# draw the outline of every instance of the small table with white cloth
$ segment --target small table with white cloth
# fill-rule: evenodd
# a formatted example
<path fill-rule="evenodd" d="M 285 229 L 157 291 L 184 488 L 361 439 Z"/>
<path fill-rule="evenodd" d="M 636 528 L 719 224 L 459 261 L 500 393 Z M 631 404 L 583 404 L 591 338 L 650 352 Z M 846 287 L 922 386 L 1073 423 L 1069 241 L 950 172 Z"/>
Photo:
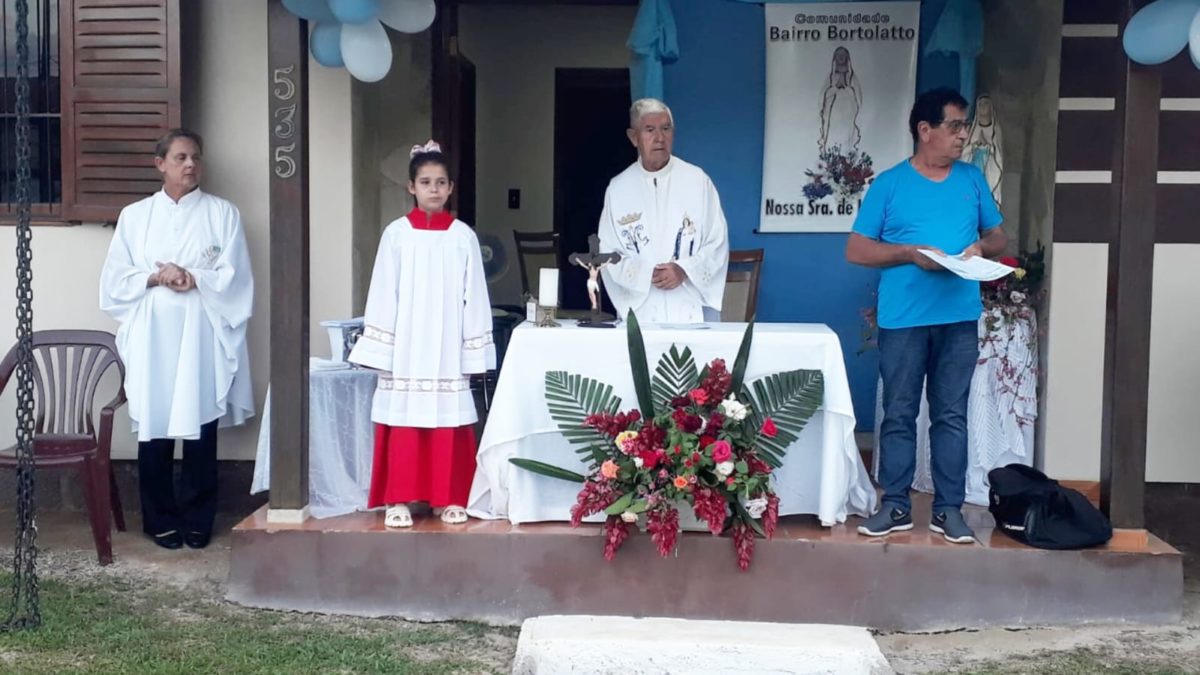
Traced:
<path fill-rule="evenodd" d="M 313 518 L 327 518 L 366 509 L 372 469 L 374 431 L 370 417 L 377 376 L 374 371 L 349 367 L 349 363 L 337 363 L 320 359 L 311 359 L 309 375 L 309 508 Z M 269 490 L 271 396 L 269 388 L 262 416 L 251 494 Z"/>
<path fill-rule="evenodd" d="M 627 332 L 623 324 L 614 329 L 580 328 L 571 320 L 556 328 L 539 328 L 524 322 L 513 331 L 477 457 L 477 467 L 467 511 L 476 518 L 507 519 L 513 523 L 568 520 L 579 489 L 577 484 L 537 475 L 510 464 L 510 457 L 537 460 L 586 474 L 586 465 L 560 432 L 546 405 L 545 372 L 563 370 L 611 385 L 624 411 L 638 406 L 628 356 Z M 855 420 L 839 337 L 824 324 L 755 324 L 753 343 L 745 376 L 747 384 L 772 373 L 800 369 L 820 369 L 824 378 L 824 402 L 784 457 L 783 466 L 774 473 L 781 515 L 816 514 L 825 526 L 843 522 L 849 514 L 866 515 L 874 511 L 877 497 L 854 439 Z M 709 323 L 680 326 L 646 324 L 642 328 L 651 373 L 661 355 L 673 345 L 690 348 L 699 369 L 715 358 L 724 358 L 731 369 L 747 324 L 739 323 Z M 598 514 L 587 521 L 600 521 L 604 514 Z"/>

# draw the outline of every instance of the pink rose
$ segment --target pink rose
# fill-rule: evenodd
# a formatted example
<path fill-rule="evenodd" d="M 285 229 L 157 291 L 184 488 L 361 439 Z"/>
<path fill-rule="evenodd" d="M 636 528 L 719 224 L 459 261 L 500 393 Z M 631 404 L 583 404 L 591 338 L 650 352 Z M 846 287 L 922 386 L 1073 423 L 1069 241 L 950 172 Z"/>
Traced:
<path fill-rule="evenodd" d="M 729 461 L 732 456 L 732 448 L 729 442 L 724 440 L 718 440 L 711 445 L 713 462 L 719 463 Z"/>
<path fill-rule="evenodd" d="M 602 465 L 600 469 L 601 475 L 606 479 L 611 479 L 616 478 L 619 470 L 619 466 L 611 460 L 606 460 Z"/>
<path fill-rule="evenodd" d="M 690 392 L 690 396 L 695 403 L 699 405 L 705 405 L 708 401 L 708 393 L 702 388 L 696 388 Z"/>

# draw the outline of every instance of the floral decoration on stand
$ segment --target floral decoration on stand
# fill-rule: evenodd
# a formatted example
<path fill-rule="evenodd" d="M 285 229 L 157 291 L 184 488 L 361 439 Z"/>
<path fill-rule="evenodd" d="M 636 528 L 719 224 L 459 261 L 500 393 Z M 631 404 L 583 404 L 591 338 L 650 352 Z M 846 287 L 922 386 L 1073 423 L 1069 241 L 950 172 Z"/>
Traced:
<path fill-rule="evenodd" d="M 612 395 L 612 387 L 585 377 L 558 371 L 545 373 L 546 396 L 552 418 L 590 468 L 587 476 L 537 461 L 515 458 L 510 463 L 542 475 L 582 483 L 576 504 L 571 508 L 571 524 L 577 528 L 587 516 L 604 512 L 604 557 L 611 561 L 636 524 L 641 523 L 664 558 L 676 551 L 680 529 L 680 508 L 689 508 L 714 536 L 730 531 L 739 568 L 745 571 L 751 565 L 756 535 L 771 538 L 778 524 L 779 500 L 773 489 L 772 471 L 781 466 L 785 452 L 823 402 L 823 376 L 820 370 L 797 370 L 771 374 L 745 387 L 743 380 L 753 335 L 753 323 L 746 329 L 731 373 L 723 359 L 715 359 L 699 372 L 690 349 L 672 346 L 659 360 L 653 379 L 649 372 L 643 338 L 635 315 L 631 311 L 627 320 L 628 346 L 639 409 L 620 412 L 621 399 Z"/>

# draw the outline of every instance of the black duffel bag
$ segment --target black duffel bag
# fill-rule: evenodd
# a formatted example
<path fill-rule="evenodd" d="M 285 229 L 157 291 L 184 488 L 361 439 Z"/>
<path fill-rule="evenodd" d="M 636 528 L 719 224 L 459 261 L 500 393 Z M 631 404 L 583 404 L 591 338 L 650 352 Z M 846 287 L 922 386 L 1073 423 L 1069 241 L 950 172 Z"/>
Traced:
<path fill-rule="evenodd" d="M 994 517 L 998 529 L 1018 541 L 1034 547 L 1046 549 L 1079 549 L 1106 544 L 1112 538 L 1112 528 L 1108 519 L 1079 492 L 1062 486 L 1035 469 L 1017 463 L 989 471 L 990 492 L 989 509 Z"/>

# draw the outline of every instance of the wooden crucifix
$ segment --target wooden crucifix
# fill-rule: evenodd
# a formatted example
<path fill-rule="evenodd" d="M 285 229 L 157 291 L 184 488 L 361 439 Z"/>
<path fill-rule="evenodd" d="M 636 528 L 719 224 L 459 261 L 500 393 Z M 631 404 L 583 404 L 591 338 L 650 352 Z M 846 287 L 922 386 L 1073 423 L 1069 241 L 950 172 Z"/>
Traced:
<path fill-rule="evenodd" d="M 590 318 L 580 321 L 578 325 L 592 327 L 612 327 L 611 322 L 615 317 L 601 312 L 600 305 L 600 271 L 605 265 L 617 263 L 621 260 L 621 254 L 617 252 L 603 253 L 599 251 L 599 236 L 594 234 L 588 237 L 589 252 L 585 253 L 573 253 L 568 256 L 568 263 L 588 269 L 589 277 L 587 283 L 587 287 L 592 309 L 592 314 Z"/>

